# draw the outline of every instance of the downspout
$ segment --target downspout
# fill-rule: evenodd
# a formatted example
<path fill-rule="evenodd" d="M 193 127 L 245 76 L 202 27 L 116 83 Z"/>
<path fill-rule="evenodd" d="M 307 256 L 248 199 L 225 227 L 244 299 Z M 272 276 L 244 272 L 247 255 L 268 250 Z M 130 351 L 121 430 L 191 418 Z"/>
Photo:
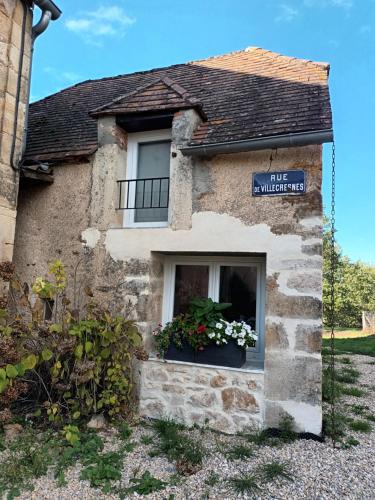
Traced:
<path fill-rule="evenodd" d="M 276 135 L 222 143 L 218 143 L 181 148 L 180 150 L 184 155 L 193 156 L 211 156 L 219 154 L 232 153 L 248 151 L 253 151 L 265 149 L 270 149 L 285 148 L 321 144 L 333 141 L 333 129 L 324 129 L 322 130 Z"/>
<path fill-rule="evenodd" d="M 11 150 L 10 163 L 13 170 L 19 171 L 22 160 L 26 147 L 28 124 L 29 104 L 31 81 L 32 64 L 34 47 L 34 43 L 37 37 L 41 35 L 47 28 L 51 19 L 54 20 L 60 18 L 61 12 L 55 4 L 50 0 L 36 0 L 33 2 L 42 9 L 42 14 L 38 23 L 32 27 L 30 59 L 28 81 L 26 97 L 26 107 L 23 132 L 23 138 L 21 154 L 19 159 L 15 162 L 15 154 L 17 129 L 18 125 L 19 109 L 22 80 L 22 75 L 24 59 L 27 15 L 29 7 L 28 0 L 22 0 L 23 8 L 23 15 L 20 54 L 18 70 L 15 110 L 15 115 L 13 129 L 13 137 Z"/>

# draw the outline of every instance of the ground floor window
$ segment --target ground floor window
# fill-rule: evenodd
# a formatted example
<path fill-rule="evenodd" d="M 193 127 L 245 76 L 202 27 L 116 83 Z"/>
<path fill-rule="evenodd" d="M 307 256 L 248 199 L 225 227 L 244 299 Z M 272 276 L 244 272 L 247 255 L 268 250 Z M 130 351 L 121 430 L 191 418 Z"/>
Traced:
<path fill-rule="evenodd" d="M 166 258 L 165 273 L 163 315 L 163 323 L 170 321 L 176 315 L 187 312 L 190 300 L 195 297 L 208 297 L 217 302 L 231 302 L 231 307 L 223 311 L 224 318 L 229 321 L 244 321 L 258 332 L 259 340 L 256 347 L 249 349 L 249 358 L 263 360 L 264 344 L 264 324 L 265 262 L 263 258 L 227 257 L 199 257 L 175 256 Z"/>

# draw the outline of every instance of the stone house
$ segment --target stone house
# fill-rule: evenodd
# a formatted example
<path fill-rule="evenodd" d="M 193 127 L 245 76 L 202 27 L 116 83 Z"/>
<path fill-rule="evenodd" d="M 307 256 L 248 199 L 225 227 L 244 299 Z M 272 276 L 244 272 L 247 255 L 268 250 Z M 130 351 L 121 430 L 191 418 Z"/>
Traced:
<path fill-rule="evenodd" d="M 275 427 L 285 413 L 293 416 L 298 430 L 321 434 L 322 225 L 322 143 L 333 140 L 328 85 L 329 65 L 280 55 L 253 47 L 234 53 L 159 69 L 80 83 L 30 105 L 30 130 L 24 164 L 30 175 L 21 181 L 17 222 L 14 260 L 23 280 L 29 282 L 45 271 L 45 263 L 58 257 L 71 269 L 83 244 L 86 254 L 79 276 L 90 280 L 91 288 L 110 302 L 112 307 L 134 316 L 142 332 L 151 359 L 141 363 L 139 384 L 140 414 L 149 417 L 171 416 L 189 424 L 209 422 L 210 427 L 232 433 L 250 426 Z M 247 351 L 247 363 L 239 369 L 160 360 L 153 354 L 152 329 L 181 312 L 192 294 L 232 303 L 232 318 L 245 317 L 260 335 L 256 347 Z"/>

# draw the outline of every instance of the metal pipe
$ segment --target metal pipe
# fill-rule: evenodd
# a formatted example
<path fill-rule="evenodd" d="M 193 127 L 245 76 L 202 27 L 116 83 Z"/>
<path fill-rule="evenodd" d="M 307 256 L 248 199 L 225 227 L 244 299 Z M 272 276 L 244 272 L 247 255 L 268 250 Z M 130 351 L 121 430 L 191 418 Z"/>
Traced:
<path fill-rule="evenodd" d="M 23 8 L 23 15 L 21 33 L 20 53 L 18 65 L 17 85 L 16 90 L 15 105 L 15 109 L 13 127 L 13 133 L 11 149 L 10 158 L 10 164 L 13 170 L 18 171 L 19 169 L 19 161 L 15 162 L 15 152 L 17 136 L 19 109 L 20 96 L 21 90 L 22 76 L 24 57 L 24 52 L 26 32 L 26 24 L 28 11 L 28 7 L 25 1 L 22 2 Z M 26 107 L 28 104 L 26 102 Z"/>
<path fill-rule="evenodd" d="M 32 43 L 34 42 L 36 38 L 44 32 L 47 28 L 51 19 L 52 19 L 52 15 L 51 11 L 47 10 L 43 11 L 40 19 L 38 23 L 32 27 Z"/>
<path fill-rule="evenodd" d="M 58 19 L 61 15 L 61 11 L 52 0 L 34 0 L 34 2 L 43 12 L 47 11 L 51 12 L 51 18 L 53 21 Z"/>
<path fill-rule="evenodd" d="M 189 155 L 210 156 L 218 154 L 270 149 L 282 148 L 320 144 L 333 141 L 333 129 L 325 129 L 323 130 L 286 134 L 275 136 L 270 136 L 244 140 L 223 143 L 217 143 L 199 146 L 190 146 L 180 149 L 181 153 L 187 156 Z"/>

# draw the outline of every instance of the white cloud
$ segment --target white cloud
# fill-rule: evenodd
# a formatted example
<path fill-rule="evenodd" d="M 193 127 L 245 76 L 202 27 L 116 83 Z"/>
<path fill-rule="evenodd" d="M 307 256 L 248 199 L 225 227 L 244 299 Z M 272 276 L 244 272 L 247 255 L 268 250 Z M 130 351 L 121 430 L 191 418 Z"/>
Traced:
<path fill-rule="evenodd" d="M 69 19 L 64 23 L 67 29 L 80 36 L 88 43 L 96 45 L 101 45 L 100 38 L 107 36 L 113 36 L 122 37 L 125 33 L 125 29 L 135 23 L 135 19 L 127 15 L 122 7 L 114 5 L 106 7 L 101 5 L 98 9 L 92 11 L 88 11 L 78 14 L 76 18 Z"/>
<path fill-rule="evenodd" d="M 312 7 L 318 6 L 325 7 L 335 7 L 342 8 L 346 10 L 350 9 L 353 5 L 353 0 L 304 0 L 304 4 L 307 6 Z"/>
<path fill-rule="evenodd" d="M 280 13 L 275 19 L 276 22 L 290 22 L 294 20 L 298 15 L 298 10 L 297 10 L 289 5 L 285 4 L 281 4 L 280 7 Z"/>

